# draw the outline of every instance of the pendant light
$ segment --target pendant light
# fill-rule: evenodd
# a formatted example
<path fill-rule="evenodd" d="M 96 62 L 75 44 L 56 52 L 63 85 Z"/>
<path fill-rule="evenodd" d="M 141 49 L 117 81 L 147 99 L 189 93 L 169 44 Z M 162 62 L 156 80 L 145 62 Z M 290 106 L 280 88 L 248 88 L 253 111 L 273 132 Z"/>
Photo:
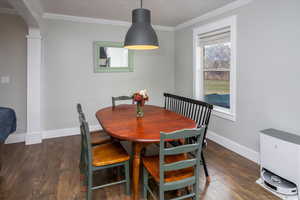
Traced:
<path fill-rule="evenodd" d="M 157 36 L 154 30 L 151 25 L 151 14 L 150 10 L 142 8 L 142 0 L 141 1 L 141 8 L 135 9 L 132 12 L 132 24 L 126 35 L 124 45 L 125 48 L 135 50 L 148 50 L 155 49 L 159 48 L 159 45 Z"/>

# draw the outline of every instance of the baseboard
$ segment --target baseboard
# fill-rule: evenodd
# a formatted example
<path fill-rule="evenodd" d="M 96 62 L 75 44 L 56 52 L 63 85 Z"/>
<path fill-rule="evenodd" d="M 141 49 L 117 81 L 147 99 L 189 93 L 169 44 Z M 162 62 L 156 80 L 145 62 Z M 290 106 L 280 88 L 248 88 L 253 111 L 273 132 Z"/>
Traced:
<path fill-rule="evenodd" d="M 20 143 L 25 141 L 26 133 L 14 133 L 10 135 L 9 135 L 5 142 L 5 144 Z"/>
<path fill-rule="evenodd" d="M 74 128 L 70 128 L 62 129 L 51 130 L 43 131 L 43 139 L 48 139 L 53 138 L 64 137 L 68 136 L 79 135 L 80 133 L 80 131 L 78 127 Z M 95 126 L 90 126 L 90 131 L 93 131 L 101 129 L 101 126 L 99 125 L 93 125 Z"/>
<path fill-rule="evenodd" d="M 65 129 L 61 129 L 51 130 L 43 131 L 43 139 L 47 139 L 61 137 L 76 135 L 78 135 L 80 132 L 79 128 L 67 128 Z"/>
<path fill-rule="evenodd" d="M 25 139 L 25 144 L 28 145 L 37 144 L 42 142 L 42 136 L 41 132 L 30 132 L 26 134 Z"/>
<path fill-rule="evenodd" d="M 5 144 L 19 143 L 24 142 L 26 141 L 26 145 L 41 143 L 43 139 L 47 139 L 54 138 L 70 136 L 74 135 L 78 135 L 81 133 L 80 132 L 79 128 L 75 127 L 77 128 L 72 128 L 60 129 L 43 131 L 40 133 L 41 132 L 25 133 L 14 133 L 12 134 L 6 139 Z M 95 126 L 90 126 L 90 131 L 93 131 L 102 129 L 100 125 L 93 125 Z"/>
<path fill-rule="evenodd" d="M 216 133 L 209 130 L 207 134 L 207 138 L 213 141 L 230 150 L 252 161 L 259 164 L 260 163 L 260 159 L 259 152 L 257 152 L 249 148 L 235 142 Z"/>

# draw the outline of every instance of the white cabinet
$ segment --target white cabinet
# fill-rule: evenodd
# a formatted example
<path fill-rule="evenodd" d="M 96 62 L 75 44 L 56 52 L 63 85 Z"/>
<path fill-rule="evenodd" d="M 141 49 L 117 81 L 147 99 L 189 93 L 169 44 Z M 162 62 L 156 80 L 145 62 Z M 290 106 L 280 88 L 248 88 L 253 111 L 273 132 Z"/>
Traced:
<path fill-rule="evenodd" d="M 275 174 L 292 182 L 296 184 L 298 188 L 298 195 L 300 200 L 300 193 L 299 195 L 300 187 L 300 136 L 277 130 L 273 129 L 268 129 L 261 132 L 260 138 L 260 145 L 261 163 L 261 167 L 270 171 Z"/>

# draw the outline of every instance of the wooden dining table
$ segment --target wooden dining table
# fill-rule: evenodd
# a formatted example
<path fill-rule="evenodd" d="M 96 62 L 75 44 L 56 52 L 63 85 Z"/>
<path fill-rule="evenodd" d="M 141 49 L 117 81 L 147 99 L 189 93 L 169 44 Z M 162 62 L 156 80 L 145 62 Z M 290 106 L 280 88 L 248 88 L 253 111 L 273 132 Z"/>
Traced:
<path fill-rule="evenodd" d="M 195 128 L 196 124 L 194 121 L 184 116 L 157 106 L 151 105 L 147 105 L 143 106 L 144 113 L 144 117 L 140 118 L 136 118 L 136 105 L 129 105 L 120 105 L 113 107 L 108 107 L 97 111 L 96 116 L 103 129 L 114 138 L 121 140 L 131 141 L 133 149 L 132 174 L 132 199 L 139 200 L 139 183 L 140 175 L 141 153 L 146 146 L 153 143 L 160 143 L 160 132 L 171 132 L 182 129 L 189 128 Z"/>

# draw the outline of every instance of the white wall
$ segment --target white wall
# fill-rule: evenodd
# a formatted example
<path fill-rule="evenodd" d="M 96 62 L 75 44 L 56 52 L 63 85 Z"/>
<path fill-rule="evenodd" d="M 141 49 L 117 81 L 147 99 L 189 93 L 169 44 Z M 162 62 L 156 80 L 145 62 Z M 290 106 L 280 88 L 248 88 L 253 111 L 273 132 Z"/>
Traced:
<path fill-rule="evenodd" d="M 300 0 L 277 1 L 269 0 L 255 0 L 250 4 L 231 12 L 177 31 L 175 34 L 175 88 L 177 93 L 183 95 L 192 96 L 193 90 L 192 72 L 193 74 L 192 34 L 193 28 L 216 20 L 226 16 L 237 15 L 237 115 L 237 121 L 233 122 L 214 116 L 211 120 L 210 129 L 218 134 L 256 151 L 259 151 L 259 131 L 263 129 L 271 127 L 300 134 L 300 93 L 299 91 L 300 81 L 299 77 L 300 73 L 299 58 L 300 48 Z"/>
<path fill-rule="evenodd" d="M 44 38 L 45 46 L 45 65 L 42 70 L 42 106 L 41 110 L 43 126 L 43 129 L 47 130 L 78 127 L 78 119 L 75 107 L 76 103 L 81 103 L 91 125 L 97 125 L 98 123 L 95 117 L 95 112 L 99 109 L 111 105 L 111 96 L 127 95 L 139 89 L 148 89 L 150 97 L 150 104 L 163 105 L 163 92 L 174 92 L 174 32 L 166 31 L 157 31 L 161 49 L 152 51 L 136 51 L 134 57 L 134 72 L 128 73 L 93 73 L 93 41 L 111 41 L 122 42 L 129 27 L 119 26 L 81 23 L 53 20 L 45 20 L 45 26 L 47 27 Z"/>
<path fill-rule="evenodd" d="M 25 23 L 22 18 L 16 15 L 0 14 L 0 77 L 5 76 L 9 76 L 11 82 L 7 84 L 0 84 L 0 106 L 13 108 L 16 112 L 17 118 L 17 132 L 26 132 L 26 107 L 27 85 L 27 66 L 27 56 L 26 54 L 27 50 L 26 43 L 27 27 Z"/>

